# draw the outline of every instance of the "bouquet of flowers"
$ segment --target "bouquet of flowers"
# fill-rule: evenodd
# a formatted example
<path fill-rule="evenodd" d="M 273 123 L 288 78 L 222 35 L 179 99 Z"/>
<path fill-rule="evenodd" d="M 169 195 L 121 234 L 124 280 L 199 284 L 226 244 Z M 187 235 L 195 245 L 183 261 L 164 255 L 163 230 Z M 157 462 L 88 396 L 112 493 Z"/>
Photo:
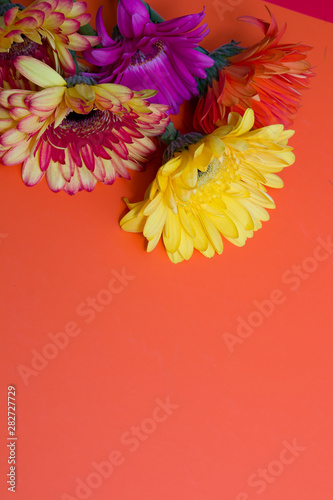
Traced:
<path fill-rule="evenodd" d="M 308 88 L 313 72 L 305 57 L 310 46 L 282 42 L 286 27 L 280 29 L 269 10 L 270 21 L 247 17 L 240 18 L 262 31 L 258 42 L 248 48 L 233 40 L 210 53 L 201 46 L 209 30 L 204 20 L 205 11 L 165 21 L 143 0 L 119 0 L 116 25 L 111 33 L 105 28 L 101 6 L 96 17 L 96 33 L 89 25 L 90 19 L 85 2 L 69 0 L 37 0 L 27 7 L 0 0 L 0 161 L 6 166 L 22 163 L 22 179 L 27 186 L 34 186 L 45 176 L 50 190 L 73 195 L 82 190 L 92 191 L 98 182 L 111 185 L 118 177 L 130 178 L 128 170 L 142 170 L 156 148 L 164 149 L 163 161 L 143 200 L 132 203 L 126 200 L 129 211 L 119 223 L 124 231 L 141 232 L 148 241 L 147 251 L 152 251 L 161 238 L 172 263 L 188 260 L 197 248 L 206 258 L 223 252 L 223 238 L 241 247 L 269 217 L 267 210 L 276 207 L 266 188 L 281 188 L 283 183 L 277 173 L 294 162 L 294 156 L 288 142 L 294 131 L 289 129 L 300 106 L 301 90 Z M 192 130 L 184 136 L 173 126 L 170 115 L 176 115 L 184 101 L 194 100 L 196 107 L 191 119 Z"/>

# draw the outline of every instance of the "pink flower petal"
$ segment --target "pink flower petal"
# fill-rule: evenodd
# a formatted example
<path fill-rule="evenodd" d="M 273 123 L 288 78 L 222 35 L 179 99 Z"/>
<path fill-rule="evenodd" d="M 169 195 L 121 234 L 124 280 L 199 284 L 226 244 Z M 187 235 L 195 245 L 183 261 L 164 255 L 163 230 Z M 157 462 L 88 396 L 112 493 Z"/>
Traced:
<path fill-rule="evenodd" d="M 72 177 L 69 183 L 66 183 L 64 187 L 64 191 L 68 194 L 73 195 L 82 190 L 81 180 L 80 179 L 78 173 L 78 169 L 75 169 L 74 175 Z"/>
<path fill-rule="evenodd" d="M 18 123 L 17 128 L 20 132 L 27 134 L 35 134 L 40 130 L 43 125 L 43 122 L 40 122 L 40 117 L 30 114 L 24 118 Z"/>
<path fill-rule="evenodd" d="M 33 186 L 37 184 L 43 178 L 44 174 L 39 167 L 38 161 L 36 161 L 36 158 L 29 158 L 23 163 L 22 170 L 22 178 L 24 183 L 28 186 Z"/>
<path fill-rule="evenodd" d="M 91 15 L 87 13 L 85 13 L 80 15 L 76 17 L 75 16 L 75 20 L 79 22 L 81 27 L 89 23 L 91 18 Z"/>
<path fill-rule="evenodd" d="M 66 183 L 66 182 L 62 175 L 58 162 L 55 162 L 51 161 L 49 167 L 46 172 L 46 178 L 48 185 L 52 191 L 57 192 L 61 191 L 64 187 Z"/>
<path fill-rule="evenodd" d="M 37 92 L 26 99 L 26 103 L 30 111 L 36 114 L 41 113 L 52 113 L 57 107 L 61 102 L 65 93 L 65 87 L 55 87 L 51 88 L 48 88 L 44 90 Z"/>
<path fill-rule="evenodd" d="M 79 51 L 90 49 L 93 44 L 99 43 L 99 37 L 89 36 L 90 37 L 85 37 L 81 35 L 78 33 L 74 33 L 68 36 L 69 40 L 69 44 L 68 47 L 70 50 Z"/>
<path fill-rule="evenodd" d="M 2 146 L 7 147 L 11 147 L 19 143 L 24 142 L 27 138 L 26 134 L 21 132 L 14 128 L 10 130 L 9 130 L 2 135 L 0 139 L 0 142 Z"/>
<path fill-rule="evenodd" d="M 104 181 L 106 174 L 106 173 L 103 160 L 101 158 L 97 157 L 95 157 L 95 168 L 93 174 L 98 181 L 103 182 L 105 182 Z"/>
<path fill-rule="evenodd" d="M 84 166 L 81 166 L 83 167 L 77 169 L 81 185 L 86 191 L 91 192 L 94 188 L 96 185 L 97 181 L 96 179 L 88 169 Z"/>
<path fill-rule="evenodd" d="M 57 12 L 52 12 L 47 18 L 45 21 L 44 26 L 47 29 L 52 31 L 60 27 L 65 20 L 65 16 L 63 13 Z"/>
<path fill-rule="evenodd" d="M 51 160 L 52 148 L 50 144 L 49 143 L 42 140 L 41 145 L 39 149 L 39 162 L 40 168 L 44 173 L 48 168 Z"/>
<path fill-rule="evenodd" d="M 15 147 L 11 148 L 2 158 L 2 162 L 5 166 L 12 165 L 16 165 L 26 160 L 30 153 L 30 148 L 29 141 L 26 142 L 22 143 L 21 143 Z"/>
<path fill-rule="evenodd" d="M 70 12 L 70 16 L 71 18 L 75 18 L 85 12 L 87 8 L 87 3 L 83 1 L 79 1 L 72 4 L 72 8 Z"/>
<path fill-rule="evenodd" d="M 59 0 L 56 9 L 57 11 L 62 13 L 66 15 L 70 13 L 73 7 L 73 1 L 71 0 Z"/>
<path fill-rule="evenodd" d="M 92 150 L 91 146 L 88 144 L 83 147 L 81 147 L 80 151 L 81 157 L 86 167 L 92 172 L 94 171 L 95 165 L 95 157 Z M 83 167 L 84 166 L 80 167 L 83 168 Z"/>
<path fill-rule="evenodd" d="M 36 9 L 29 9 L 29 15 L 30 15 L 34 18 L 35 18 L 38 24 L 38 27 L 41 27 L 44 21 L 46 16 L 44 12 L 38 8 L 38 10 Z"/>
<path fill-rule="evenodd" d="M 114 183 L 115 179 L 120 176 L 118 175 L 111 161 L 106 161 L 104 162 L 105 174 L 104 183 L 109 185 Z"/>
<path fill-rule="evenodd" d="M 7 33 L 4 37 L 5 38 L 13 38 L 17 36 L 22 34 L 23 32 L 23 30 L 18 29 L 14 29 L 16 30 L 13 30 Z"/>
<path fill-rule="evenodd" d="M 67 19 L 62 23 L 61 27 L 61 31 L 63 34 L 70 35 L 76 32 L 80 27 L 80 22 L 77 20 L 71 19 Z"/>
<path fill-rule="evenodd" d="M 38 26 L 38 22 L 35 18 L 31 16 L 27 16 L 19 20 L 15 23 L 14 24 L 15 29 L 19 29 L 24 31 L 29 30 L 33 30 L 37 28 Z"/>
<path fill-rule="evenodd" d="M 4 18 L 5 25 L 8 26 L 13 23 L 17 14 L 19 10 L 19 8 L 18 7 L 14 7 L 10 9 L 5 13 Z"/>

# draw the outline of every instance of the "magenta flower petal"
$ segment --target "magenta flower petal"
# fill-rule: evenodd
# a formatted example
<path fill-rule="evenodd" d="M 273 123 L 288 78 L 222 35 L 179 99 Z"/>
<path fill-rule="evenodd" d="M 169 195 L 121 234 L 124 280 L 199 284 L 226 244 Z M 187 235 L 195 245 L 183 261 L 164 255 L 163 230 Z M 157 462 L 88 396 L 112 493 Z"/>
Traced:
<path fill-rule="evenodd" d="M 102 13 L 103 7 L 104 6 L 100 6 L 97 13 L 96 18 L 96 26 L 97 30 L 100 34 L 101 39 L 101 43 L 103 46 L 108 44 L 112 44 L 113 42 L 111 38 L 109 36 L 103 23 Z"/>
<path fill-rule="evenodd" d="M 149 21 L 149 13 L 140 0 L 119 0 L 119 3 L 117 13 L 117 21 L 119 29 L 123 36 L 127 38 L 132 38 L 141 36 L 143 32 L 145 26 Z"/>

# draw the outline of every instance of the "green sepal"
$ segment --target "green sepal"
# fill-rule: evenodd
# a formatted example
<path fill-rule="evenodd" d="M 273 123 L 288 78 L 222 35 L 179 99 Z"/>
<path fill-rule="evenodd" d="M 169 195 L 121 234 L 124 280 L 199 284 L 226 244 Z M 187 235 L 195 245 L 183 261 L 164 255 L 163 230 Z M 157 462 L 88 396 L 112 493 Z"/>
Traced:
<path fill-rule="evenodd" d="M 159 137 L 162 142 L 168 145 L 175 140 L 176 140 L 180 133 L 179 132 L 175 127 L 173 123 L 174 122 L 170 122 L 165 131 L 164 134 Z"/>
<path fill-rule="evenodd" d="M 78 33 L 85 36 L 97 36 L 97 34 L 95 30 L 94 30 L 90 24 L 86 24 L 88 25 L 81 26 L 78 30 Z"/>
<path fill-rule="evenodd" d="M 188 148 L 189 145 L 198 143 L 205 135 L 197 132 L 192 132 L 184 135 L 178 132 L 177 138 L 170 142 L 168 146 L 163 155 L 163 163 L 167 162 L 172 158 L 173 158 L 176 152 L 180 152 Z"/>
<path fill-rule="evenodd" d="M 9 0 L 0 0 L 0 16 L 4 16 L 7 11 L 15 7 L 18 7 L 20 11 L 25 9 L 25 7 L 18 3 L 13 3 Z"/>
<path fill-rule="evenodd" d="M 205 96 L 207 89 L 207 87 L 212 85 L 212 81 L 218 78 L 218 74 L 220 70 L 224 67 L 229 65 L 229 58 L 236 55 L 240 53 L 245 49 L 239 46 L 239 42 L 232 40 L 231 42 L 220 47 L 212 52 L 208 54 L 214 61 L 214 65 L 211 67 L 206 69 L 205 71 L 207 75 L 206 79 L 197 79 L 197 83 L 200 96 Z"/>

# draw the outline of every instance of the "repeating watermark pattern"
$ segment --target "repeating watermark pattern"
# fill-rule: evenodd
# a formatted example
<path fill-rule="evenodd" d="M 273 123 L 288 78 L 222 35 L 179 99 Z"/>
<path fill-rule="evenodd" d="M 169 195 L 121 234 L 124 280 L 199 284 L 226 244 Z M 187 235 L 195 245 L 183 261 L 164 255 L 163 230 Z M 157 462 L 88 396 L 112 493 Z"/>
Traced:
<path fill-rule="evenodd" d="M 74 494 L 69 494 L 65 493 L 61 495 L 61 500 L 88 500 L 101 485 L 114 474 L 115 470 L 126 462 L 126 454 L 136 452 L 140 447 L 151 435 L 155 433 L 159 425 L 167 420 L 180 406 L 171 402 L 168 396 L 163 402 L 160 398 L 155 400 L 156 405 L 150 417 L 143 419 L 139 425 L 133 426 L 121 434 L 120 439 L 120 444 L 119 449 L 113 449 L 109 454 L 107 458 L 99 462 L 93 461 L 91 464 L 91 471 L 83 480 L 80 476 L 75 479 L 75 489 Z"/>
<path fill-rule="evenodd" d="M 233 354 L 238 346 L 242 344 L 253 335 L 255 330 L 263 325 L 265 321 L 273 315 L 278 306 L 284 304 L 287 299 L 287 292 L 280 288 L 276 288 L 270 292 L 265 299 L 252 301 L 254 307 L 248 315 L 244 316 L 238 316 L 236 320 L 237 324 L 235 329 L 235 333 L 223 332 L 223 339 L 230 353 Z M 288 290 L 294 292 L 298 290 L 303 282 L 309 279 L 313 273 L 317 270 L 320 264 L 328 259 L 333 253 L 333 243 L 330 235 L 325 239 L 318 237 L 317 240 L 318 244 L 313 251 L 313 255 L 304 258 L 301 264 L 295 264 L 282 274 L 281 281 L 284 285 L 288 286 Z"/>
<path fill-rule="evenodd" d="M 8 480 L 7 478 L 8 490 L 15 493 L 16 491 L 16 446 L 17 442 L 16 431 L 16 388 L 10 385 L 8 388 L 8 403 L 7 408 L 8 430 L 7 444 L 8 452 L 8 457 L 7 462 L 9 466 L 9 470 L 7 474 Z"/>
<path fill-rule="evenodd" d="M 82 318 L 86 324 L 91 323 L 96 317 L 101 312 L 110 305 L 115 295 L 122 293 L 131 281 L 135 279 L 135 276 L 129 275 L 124 268 L 119 273 L 116 269 L 111 272 L 112 276 L 109 280 L 105 288 L 99 290 L 95 296 L 86 298 L 83 302 L 79 303 L 75 310 L 76 318 L 66 323 L 60 332 L 47 334 L 47 342 L 39 349 L 33 348 L 31 351 L 32 356 L 29 364 L 18 364 L 17 369 L 26 387 L 32 378 L 37 376 L 58 356 L 60 352 L 67 348 L 72 338 L 77 337 L 82 333 L 83 329 L 78 318 Z"/>
<path fill-rule="evenodd" d="M 260 468 L 248 477 L 247 482 L 248 487 L 252 488 L 251 493 L 241 492 L 236 496 L 236 500 L 251 500 L 253 497 L 252 493 L 258 495 L 264 493 L 269 486 L 276 481 L 279 476 L 281 476 L 287 467 L 295 462 L 302 452 L 306 450 L 306 447 L 298 444 L 296 438 L 291 442 L 284 440 L 282 443 L 283 448 L 281 450 L 277 458 L 269 462 L 266 468 Z"/>
<path fill-rule="evenodd" d="M 0 243 L 9 236 L 8 234 L 4 233 L 0 233 Z"/>
<path fill-rule="evenodd" d="M 213 2 L 213 6 L 215 9 L 217 13 L 220 20 L 223 21 L 225 20 L 225 15 L 233 12 L 235 7 L 239 6 L 243 1 L 244 0 L 214 0 Z"/>

